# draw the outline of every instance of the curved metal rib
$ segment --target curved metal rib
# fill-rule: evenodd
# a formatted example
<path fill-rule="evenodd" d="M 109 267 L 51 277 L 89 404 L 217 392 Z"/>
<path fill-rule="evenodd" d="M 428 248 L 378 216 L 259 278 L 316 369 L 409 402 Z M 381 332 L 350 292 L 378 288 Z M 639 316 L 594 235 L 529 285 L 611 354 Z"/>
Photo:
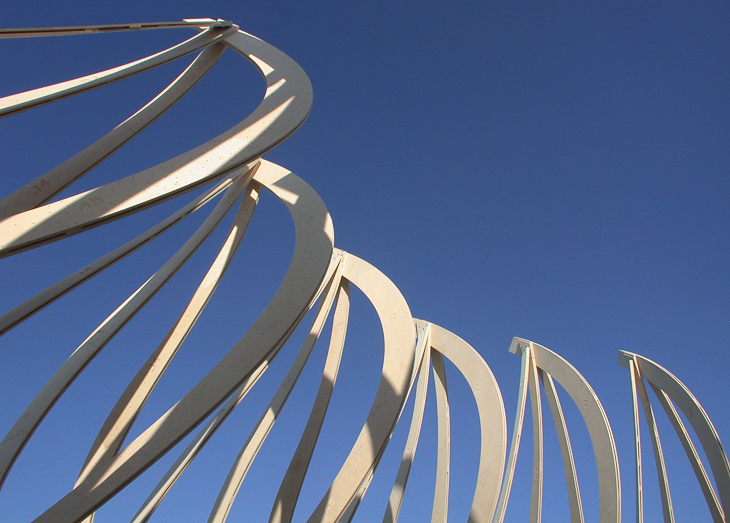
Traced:
<path fill-rule="evenodd" d="M 628 366 L 628 361 L 633 360 L 641 376 L 648 381 L 657 394 L 684 447 L 702 490 L 714 521 L 724 521 L 726 516 L 730 511 L 730 466 L 719 437 L 709 417 L 697 400 L 681 381 L 667 370 L 651 360 L 630 352 L 620 351 L 619 362 L 622 366 Z M 675 411 L 672 401 L 678 405 L 693 428 L 702 446 L 710 465 L 719 495 L 719 503 L 715 492 L 710 483 L 702 463 L 681 420 Z"/>
<path fill-rule="evenodd" d="M 563 386 L 578 407 L 586 423 L 590 435 L 597 467 L 599 488 L 599 522 L 604 523 L 617 523 L 621 521 L 621 506 L 619 466 L 613 434 L 603 407 L 589 384 L 571 364 L 557 354 L 538 344 L 519 338 L 514 338 L 509 351 L 517 354 L 522 353 L 524 347 L 529 347 L 534 354 L 537 367 L 549 374 Z"/>
<path fill-rule="evenodd" d="M 225 27 L 231 27 L 231 22 L 222 20 L 202 19 L 200 20 L 184 20 L 180 22 L 153 22 L 126 24 L 114 24 L 79 26 L 38 28 L 16 28 L 0 29 L 0 38 L 18 38 L 52 36 L 74 35 L 83 34 L 118 32 L 138 30 L 183 28 L 203 25 Z"/>
<path fill-rule="evenodd" d="M 422 354 L 417 377 L 416 393 L 408 436 L 398 472 L 390 496 L 383 523 L 393 523 L 397 521 L 411 468 L 419 439 L 425 407 L 430 369 L 431 344 L 430 339 L 430 324 L 415 319 L 418 336 L 416 354 Z"/>
<path fill-rule="evenodd" d="M 549 374 L 540 370 L 538 372 L 544 387 L 556 428 L 562 456 L 566 479 L 566 484 L 569 500 L 571 519 L 571 523 L 584 523 L 584 517 L 582 504 L 572 448 L 572 447 L 560 400 L 552 378 Z"/>
<path fill-rule="evenodd" d="M 222 40 L 239 30 L 235 25 L 229 27 L 209 27 L 204 32 L 170 48 L 142 59 L 104 71 L 67 81 L 0 98 L 0 118 L 93 89 L 128 77 L 167 63 L 181 57 L 199 50 L 211 44 Z"/>
<path fill-rule="evenodd" d="M 74 234 L 147 207 L 239 169 L 269 151 L 294 132 L 305 120 L 311 108 L 312 98 L 311 84 L 302 69 L 288 56 L 251 35 L 239 31 L 226 39 L 225 43 L 251 61 L 265 77 L 267 88 L 263 101 L 252 114 L 235 127 L 202 145 L 160 164 L 123 179 L 8 218 L 0 223 L 0 256 L 5 256 Z"/>
<path fill-rule="evenodd" d="M 226 521 L 228 514 L 242 482 L 289 395 L 310 355 L 315 343 L 319 337 L 337 292 L 338 310 L 334 313 L 340 322 L 342 314 L 347 314 L 346 298 L 342 298 L 343 292 L 341 273 L 341 254 L 337 259 L 337 270 L 329 285 L 309 335 L 298 356 L 276 394 L 255 428 L 252 432 L 232 466 L 211 512 L 209 521 Z M 330 347 L 341 350 L 344 337 L 337 338 L 336 333 L 332 335 Z"/>
<path fill-rule="evenodd" d="M 629 367 L 632 396 L 632 405 L 634 428 L 634 441 L 636 492 L 636 519 L 637 523 L 643 523 L 643 470 L 642 461 L 641 434 L 638 405 L 637 390 L 637 376 L 635 370 L 635 364 L 631 360 Z"/>
<path fill-rule="evenodd" d="M 634 393 L 635 427 L 637 442 L 637 507 L 638 521 L 643 520 L 643 515 L 640 511 L 643 507 L 643 491 L 641 473 L 640 431 L 638 425 L 638 411 L 635 398 L 638 391 L 641 400 L 645 417 L 650 432 L 660 490 L 660 494 L 664 519 L 666 523 L 674 523 L 674 516 L 669 485 L 661 443 L 652 408 L 639 370 L 635 363 L 632 359 L 629 363 L 632 380 L 632 389 L 636 389 Z"/>
<path fill-rule="evenodd" d="M 243 175 L 234 183 L 195 234 L 170 258 L 166 264 L 151 277 L 105 320 L 74 352 L 44 386 L 29 406 L 8 433 L 0 444 L 0 487 L 4 481 L 13 464 L 29 439 L 48 412 L 70 385 L 88 364 L 120 329 L 153 297 L 198 248 L 222 219 L 235 202 L 248 183 L 251 173 Z"/>
<path fill-rule="evenodd" d="M 336 381 L 345 341 L 350 308 L 349 289 L 349 282 L 343 278 L 338 290 L 337 303 L 333 319 L 329 348 L 319 388 L 302 436 L 279 488 L 269 520 L 271 522 L 291 522 L 297 502 L 328 408 L 331 397 Z M 225 521 L 225 517 L 214 519 L 211 515 L 209 522 Z"/>
<path fill-rule="evenodd" d="M 297 235 L 293 260 L 278 291 L 262 314 L 239 342 L 195 387 L 138 437 L 123 449 L 107 467 L 95 471 L 81 484 L 38 518 L 37 522 L 58 520 L 60 514 L 83 516 L 92 511 L 158 459 L 196 426 L 228 397 L 271 352 L 281 347 L 308 309 L 309 304 L 317 293 L 329 265 L 332 252 L 333 232 L 330 218 L 323 203 L 313 190 L 299 178 L 282 168 L 262 160 L 255 179 L 269 189 L 285 203 L 294 218 Z"/>
<path fill-rule="evenodd" d="M 664 391 L 652 384 L 652 388 L 657 396 L 677 433 L 688 458 L 689 458 L 698 481 L 711 513 L 713 521 L 720 523 L 727 523 L 717 496 L 710 482 L 709 477 L 695 446 L 684 424 L 671 401 Z"/>
<path fill-rule="evenodd" d="M 374 267 L 349 253 L 345 261 L 343 276 L 362 291 L 374 306 L 383 328 L 384 340 L 384 355 L 382 375 L 371 410 L 361 431 L 345 462 L 322 500 L 309 519 L 310 522 L 335 522 L 344 514 L 351 502 L 376 466 L 401 412 L 406 399 L 414 369 L 416 332 L 408 306 L 401 294 L 389 279 Z"/>
<path fill-rule="evenodd" d="M 73 490 L 35 520 L 42 522 L 93 520 L 94 512 L 218 409 L 163 478 L 134 518 L 135 523 L 146 521 L 194 457 L 265 372 L 289 336 L 324 293 L 308 335 L 290 370 L 240 452 L 213 508 L 210 521 L 224 522 L 241 484 L 304 367 L 338 293 L 330 346 L 319 391 L 302 437 L 272 509 L 271 521 L 291 521 L 332 393 L 343 348 L 349 308 L 349 283 L 360 288 L 376 309 L 384 334 L 384 357 L 380 383 L 366 421 L 337 476 L 308 520 L 313 523 L 349 523 L 365 494 L 415 384 L 416 396 L 407 442 L 384 521 L 397 520 L 421 426 L 430 368 L 434 367 L 439 439 L 432 521 L 447 521 L 450 483 L 450 408 L 443 357 L 449 359 L 465 378 L 476 400 L 481 430 L 479 470 L 468 522 L 473 523 L 503 522 L 512 484 L 529 388 L 533 425 L 533 472 L 530 521 L 541 522 L 543 487 L 543 416 L 539 385 L 542 381 L 555 423 L 563 458 L 572 522 L 582 522 L 584 517 L 570 439 L 554 378 L 576 403 L 588 427 L 597 464 L 601 523 L 617 523 L 621 517 L 619 470 L 613 434 L 601 404 L 586 380 L 564 359 L 542 346 L 515 337 L 510 350 L 523 356 L 515 426 L 506 470 L 506 420 L 500 391 L 488 366 L 473 348 L 453 334 L 431 323 L 413 320 L 406 301 L 390 280 L 364 260 L 335 249 L 332 222 L 323 203 L 309 186 L 293 174 L 260 158 L 298 129 L 308 115 L 312 101 L 311 84 L 301 68 L 283 53 L 227 22 L 203 19 L 172 23 L 0 30 L 0 38 L 180 27 L 196 28 L 198 35 L 160 53 L 106 71 L 0 99 L 0 117 L 92 89 L 203 49 L 193 63 L 151 102 L 87 149 L 0 201 L 0 258 L 47 243 L 122 217 L 217 179 L 224 181 L 153 228 L 0 317 L 0 335 L 224 192 L 212 214 L 183 247 L 92 333 L 46 385 L 0 444 L 0 486 L 34 430 L 83 368 L 188 259 L 245 190 L 244 200 L 223 247 L 181 316 L 122 395 L 94 441 Z M 220 362 L 182 398 L 123 449 L 123 442 L 149 395 L 202 312 L 236 250 L 262 187 L 268 187 L 287 207 L 297 227 L 294 257 L 281 285 L 261 316 Z M 42 205 L 125 143 L 176 102 L 209 70 L 227 45 L 253 63 L 266 79 L 266 92 L 257 109 L 236 126 L 196 148 L 136 174 L 50 204 Z M 709 418 L 683 384 L 665 369 L 633 353 L 621 353 L 631 371 L 637 464 L 637 520 L 642 521 L 641 445 L 637 393 L 641 400 L 654 447 L 665 521 L 674 521 L 660 440 L 643 379 L 648 380 L 678 434 L 696 474 L 714 521 L 724 521 L 730 510 L 730 465 Z M 675 404 L 690 421 L 707 455 L 717 487 L 717 493 Z"/>
<path fill-rule="evenodd" d="M 197 198 L 137 237 L 40 292 L 6 313 L 0 317 L 0 335 L 4 334 L 30 317 L 37 312 L 97 274 L 108 268 L 115 263 L 164 232 L 181 220 L 209 203 L 230 186 L 236 176 L 227 178 L 205 194 Z"/>
<path fill-rule="evenodd" d="M 476 401 L 481 431 L 479 470 L 468 523 L 489 523 L 495 511 L 501 483 L 506 451 L 506 417 L 501 394 L 493 374 L 478 352 L 466 342 L 454 334 L 436 325 L 431 324 L 431 346 L 456 366 L 466 380 Z"/>
<path fill-rule="evenodd" d="M 521 369 L 517 403 L 515 419 L 508 457 L 506 465 L 506 470 L 500 490 L 498 502 L 494 519 L 495 523 L 503 523 L 506 512 L 514 477 L 517 457 L 520 445 L 527 399 L 529 376 L 532 360 L 530 354 L 529 345 L 519 345 L 517 348 L 521 357 Z M 511 352 L 517 354 L 517 352 L 511 350 Z"/>
<path fill-rule="evenodd" d="M 133 115 L 104 136 L 71 158 L 7 196 L 0 201 L 0 221 L 12 215 L 32 209 L 47 201 L 80 178 L 144 129 L 184 96 L 216 63 L 226 48 L 223 44 L 217 43 L 207 47 L 199 54 L 186 70 L 152 100 Z"/>
<path fill-rule="evenodd" d="M 448 502 L 450 471 L 451 435 L 450 420 L 450 410 L 448 398 L 448 391 L 445 370 L 442 355 L 438 352 L 433 352 L 431 356 L 431 363 L 434 374 L 434 384 L 437 407 L 438 430 L 437 463 L 435 488 L 431 522 L 436 523 L 446 522 L 448 514 Z"/>
<path fill-rule="evenodd" d="M 165 338 L 142 366 L 109 414 L 90 450 L 76 484 L 80 484 L 93 469 L 107 465 L 117 453 L 147 399 L 195 324 L 219 283 L 239 246 L 257 204 L 261 187 L 257 182 L 251 182 L 243 197 L 228 235 L 216 258 L 177 321 Z"/>
<path fill-rule="evenodd" d="M 530 523 L 540 523 L 542 514 L 543 476 L 543 445 L 544 441 L 543 434 L 543 428 L 542 405 L 538 377 L 538 371 L 534 354 L 531 350 L 530 355 L 531 362 L 528 381 L 530 392 L 530 399 L 532 416 L 533 434 L 533 465 L 530 516 Z"/>
<path fill-rule="evenodd" d="M 245 468 L 244 476 L 263 443 L 308 359 L 312 349 L 320 334 L 333 302 L 340 278 L 342 256 L 341 252 L 335 252 L 324 281 L 328 283 L 321 290 L 324 295 L 308 335 L 293 364 L 266 411 L 244 445 L 238 460 L 238 467 Z M 258 379 L 269 366 L 270 360 L 266 358 L 254 372 L 227 401 L 178 458 L 155 488 L 133 519 L 132 523 L 145 523 L 185 469 L 231 412 L 235 409 Z"/>

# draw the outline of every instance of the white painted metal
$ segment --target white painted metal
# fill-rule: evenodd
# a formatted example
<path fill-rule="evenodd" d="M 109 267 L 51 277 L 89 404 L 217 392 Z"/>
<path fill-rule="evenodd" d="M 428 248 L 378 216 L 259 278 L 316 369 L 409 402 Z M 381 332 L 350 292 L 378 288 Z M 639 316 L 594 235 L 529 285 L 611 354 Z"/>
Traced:
<path fill-rule="evenodd" d="M 236 32 L 237 26 L 223 27 L 217 27 L 209 26 L 204 32 L 182 43 L 161 52 L 125 65 L 53 85 L 48 86 L 5 97 L 0 99 L 0 118 L 87 91 L 125 78 L 164 64 L 201 49 L 211 44 L 222 40 Z"/>
<path fill-rule="evenodd" d="M 541 398 L 538 377 L 538 370 L 534 353 L 531 349 L 529 357 L 530 359 L 530 365 L 528 377 L 528 385 L 530 392 L 530 399 L 532 416 L 533 434 L 533 466 L 530 517 L 530 523 L 540 523 L 542 515 L 543 474 L 543 430 Z"/>
<path fill-rule="evenodd" d="M 476 401 L 481 431 L 479 470 L 469 517 L 469 523 L 487 523 L 492 520 L 496 508 L 506 452 L 506 417 L 501 394 L 496 381 L 490 369 L 476 350 L 456 335 L 431 323 L 431 347 L 453 363 L 467 382 Z"/>
<path fill-rule="evenodd" d="M 333 321 L 329 348 L 319 389 L 306 426 L 303 434 L 279 489 L 270 518 L 270 522 L 290 522 L 314 451 L 335 385 L 344 346 L 349 314 L 350 303 L 349 294 L 349 282 L 344 278 L 338 288 L 337 301 Z M 211 516 L 210 523 L 225 519 L 213 519 Z"/>
<path fill-rule="evenodd" d="M 636 469 L 635 473 L 636 481 L 636 517 L 637 523 L 643 523 L 643 475 L 641 445 L 641 435 L 637 395 L 637 378 L 635 370 L 635 364 L 631 361 L 629 367 L 631 383 L 634 431 L 634 441 L 635 463 Z"/>
<path fill-rule="evenodd" d="M 165 231 L 187 216 L 197 211 L 213 200 L 229 187 L 237 175 L 227 177 L 215 187 L 202 196 L 196 198 L 191 202 L 142 234 L 99 259 L 78 270 L 62 280 L 42 291 L 6 313 L 0 316 L 0 335 L 5 333 L 71 290 L 109 267 Z"/>
<path fill-rule="evenodd" d="M 80 345 L 46 384 L 0 444 L 0 481 L 5 479 L 10 469 L 28 440 L 44 417 L 64 392 L 89 363 L 120 329 L 152 298 L 204 241 L 229 210 L 245 187 L 250 176 L 238 176 L 238 183 L 231 186 L 211 214 L 180 250 L 121 305 Z"/>
<path fill-rule="evenodd" d="M 0 223 L 0 257 L 71 235 L 139 210 L 237 170 L 250 163 L 283 141 L 301 125 L 309 113 L 312 101 L 311 85 L 306 75 L 296 63 L 279 51 L 251 35 L 239 31 L 225 40 L 226 44 L 249 59 L 264 75 L 267 87 L 263 100 L 253 113 L 236 126 L 208 142 L 165 162 L 123 179 L 8 218 Z"/>
<path fill-rule="evenodd" d="M 378 270 L 353 255 L 348 255 L 345 261 L 344 277 L 361 290 L 373 305 L 383 328 L 384 342 L 384 357 L 381 378 L 372 407 L 365 423 L 343 466 L 309 521 L 335 522 L 342 516 L 364 482 L 368 482 L 370 472 L 374 470 L 391 435 L 406 400 L 414 370 L 416 331 L 407 303 L 393 283 Z"/>
<path fill-rule="evenodd" d="M 323 297 L 307 338 L 279 389 L 244 446 L 237 460 L 238 464 L 237 468 L 244 468 L 243 477 L 269 432 L 306 362 L 318 338 L 335 297 L 341 276 L 342 252 L 338 251 L 333 254 L 331 263 L 324 281 L 328 282 L 322 291 Z M 227 417 L 238 405 L 268 367 L 271 360 L 265 359 L 252 375 L 239 388 L 200 432 L 169 470 L 145 502 L 134 518 L 132 523 L 140 523 L 147 521 L 169 490 L 192 460 Z"/>

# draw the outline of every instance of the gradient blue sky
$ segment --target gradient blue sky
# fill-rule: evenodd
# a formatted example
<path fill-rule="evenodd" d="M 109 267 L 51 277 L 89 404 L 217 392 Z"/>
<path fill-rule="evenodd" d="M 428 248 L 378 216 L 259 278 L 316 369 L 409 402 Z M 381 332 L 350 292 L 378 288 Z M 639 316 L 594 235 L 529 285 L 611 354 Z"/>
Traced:
<path fill-rule="evenodd" d="M 511 431 L 520 361 L 506 351 L 513 336 L 531 339 L 563 355 L 588 379 L 601 399 L 616 434 L 622 469 L 625 519 L 633 519 L 633 454 L 628 373 L 616 364 L 619 349 L 637 352 L 667 367 L 699 398 L 725 442 L 730 435 L 727 377 L 730 324 L 728 223 L 730 216 L 730 6 L 720 2 L 564 2 L 347 3 L 343 2 L 57 2 L 31 1 L 4 5 L 0 25 L 8 27 L 54 26 L 178 20 L 205 17 L 228 19 L 287 53 L 303 67 L 314 85 L 315 103 L 309 119 L 294 136 L 266 157 L 305 178 L 323 198 L 334 218 L 336 245 L 365 259 L 390 276 L 406 298 L 414 315 L 456 332 L 480 351 L 501 384 Z M 0 520 L 22 521 L 38 513 L 71 484 L 99 424 L 131 373 L 176 316 L 174 305 L 188 296 L 221 238 L 218 234 L 151 306 L 147 319 L 132 322 L 68 394 L 28 448 L 0 496 Z M 0 431 L 5 432 L 42 384 L 88 333 L 173 252 L 200 220 L 198 215 L 161 238 L 157 247 L 142 251 L 0 340 L 0 388 L 7 406 L 0 409 Z M 186 59 L 121 83 L 0 121 L 0 162 L 4 194 L 47 170 L 96 139 L 149 100 L 184 67 Z M 148 423 L 200 377 L 189 368 L 210 366 L 235 342 L 271 294 L 288 264 L 293 232 L 282 205 L 268 200 L 251 228 L 251 242 L 190 339 L 140 424 Z M 146 168 L 221 133 L 251 111 L 261 97 L 263 83 L 250 65 L 229 51 L 216 68 L 182 103 L 79 184 L 87 189 Z M 188 37 L 185 31 L 150 31 L 113 35 L 0 41 L 1 97 L 135 60 Z M 103 253 L 191 198 L 188 194 L 156 210 L 0 262 L 2 312 Z M 283 361 L 252 400 L 254 406 L 223 431 L 208 465 L 185 474 L 205 478 L 202 486 L 185 477 L 160 511 L 160 520 L 198 521 L 206 515 L 241 440 L 287 362 Z M 373 389 L 380 357 L 363 351 L 380 341 L 372 312 L 356 297 L 350 349 L 356 354 L 343 360 L 341 400 L 333 400 L 333 414 L 362 412 L 346 403 L 356 393 Z M 710 517 L 668 424 L 663 423 L 678 521 L 706 521 Z M 269 450 L 252 474 L 255 486 L 243 491 L 231 517 L 266 518 L 270 504 L 258 488 L 289 461 L 285 451 Z M 455 465 L 468 486 L 453 488 L 454 521 L 465 520 L 473 473 L 474 430 L 464 414 L 465 429 L 456 431 Z M 362 522 L 382 517 L 384 492 L 395 473 L 387 458 L 397 463 L 405 431 L 400 431 L 363 506 Z M 552 457 L 545 521 L 563 521 L 568 516 L 559 458 Z M 145 488 L 163 471 L 158 467 L 130 487 L 131 495 L 104 508 L 109 521 L 128 520 Z M 307 392 L 297 393 L 269 448 L 306 421 Z M 660 517 L 651 460 L 647 461 L 648 520 Z M 421 494 L 414 494 L 404 505 L 403 521 L 423 521 Z M 530 443 L 527 438 L 518 472 L 519 490 L 529 490 Z M 299 519 L 320 499 L 322 486 L 306 484 Z M 425 456 L 415 464 L 427 496 L 434 460 Z M 591 476 L 590 449 L 584 432 L 578 460 Z M 595 522 L 596 498 L 588 478 L 586 510 Z M 526 508 L 517 498 L 507 520 L 523 521 Z M 434 446 L 432 418 L 422 447 L 424 455 Z M 348 447 L 345 433 L 324 443 L 329 448 Z M 32 473 L 48 477 L 40 489 Z M 52 464 L 40 460 L 53 451 Z"/>

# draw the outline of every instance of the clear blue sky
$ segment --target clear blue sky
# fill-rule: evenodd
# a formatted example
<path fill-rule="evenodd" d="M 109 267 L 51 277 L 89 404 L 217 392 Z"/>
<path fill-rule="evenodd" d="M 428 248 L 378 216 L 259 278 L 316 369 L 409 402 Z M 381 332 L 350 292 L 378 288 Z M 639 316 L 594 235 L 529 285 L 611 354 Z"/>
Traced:
<path fill-rule="evenodd" d="M 725 442 L 730 441 L 727 375 L 730 344 L 730 240 L 730 6 L 720 2 L 621 2 L 540 4 L 536 2 L 366 3 L 355 6 L 342 2 L 68 2 L 30 1 L 5 5 L 0 23 L 4 28 L 165 21 L 205 17 L 228 19 L 289 54 L 310 76 L 316 97 L 311 116 L 294 136 L 266 157 L 305 178 L 324 199 L 334 219 L 336 245 L 374 264 L 397 284 L 415 316 L 437 323 L 468 341 L 483 355 L 501 385 L 511 432 L 520 361 L 506 351 L 513 336 L 531 339 L 565 356 L 592 384 L 613 425 L 621 461 L 625 519 L 633 518 L 633 456 L 628 373 L 616 364 L 619 349 L 637 352 L 667 367 L 699 398 Z M 28 520 L 72 485 L 90 442 L 120 390 L 178 313 L 172 305 L 189 296 L 222 238 L 217 234 L 152 304 L 150 314 L 134 321 L 70 390 L 27 449 L 0 496 L 0 521 Z M 197 216 L 174 230 L 0 340 L 0 432 L 5 433 L 45 381 L 79 343 L 180 245 L 202 217 Z M 251 229 L 251 239 L 186 345 L 140 424 L 156 418 L 230 348 L 271 295 L 288 264 L 294 234 L 282 205 L 267 199 Z M 130 80 L 0 121 L 0 164 L 3 194 L 42 174 L 114 127 L 162 89 L 188 62 L 183 60 Z M 94 187 L 151 166 L 226 130 L 257 106 L 264 84 L 249 64 L 228 51 L 217 67 L 182 103 L 80 183 L 81 189 Z M 0 41 L 0 97 L 136 60 L 190 36 L 184 31 L 150 31 L 113 35 Z M 102 254 L 192 198 L 186 194 L 163 207 L 0 262 L 2 312 Z M 197 521 L 206 517 L 231 460 L 286 367 L 285 353 L 247 409 L 222 430 L 206 465 L 192 466 L 160 510 L 160 520 Z M 379 363 L 374 316 L 359 299 L 341 377 L 343 399 L 332 401 L 333 415 L 359 413 L 368 406 L 346 407 L 349 397 L 375 389 Z M 710 520 L 677 440 L 664 422 L 664 437 L 671 459 L 670 477 L 679 521 Z M 259 488 L 287 467 L 289 456 L 269 449 L 252 473 L 254 487 L 243 488 L 231 518 L 265 519 L 271 504 Z M 455 432 L 455 477 L 465 485 L 453 488 L 454 522 L 466 519 L 474 475 L 474 423 Z M 362 522 L 382 516 L 385 499 L 376 497 L 392 479 L 405 433 L 400 431 L 364 504 Z M 545 521 L 564 521 L 567 509 L 556 442 L 552 441 L 546 509 Z M 110 522 L 127 520 L 164 468 L 156 468 L 130 487 L 130 494 L 104 509 Z M 312 391 L 296 393 L 268 448 L 305 422 Z M 647 463 L 648 521 L 660 517 L 651 456 Z M 531 440 L 527 438 L 518 472 L 520 490 L 529 491 Z M 430 492 L 434 461 L 423 454 L 414 473 L 423 476 L 423 497 Z M 404 505 L 403 521 L 423 521 L 421 497 L 415 493 Z M 321 498 L 321 485 L 307 484 L 299 518 Z M 591 459 L 585 432 L 578 456 L 590 477 Z M 596 498 L 587 483 L 588 520 L 596 521 Z M 516 501 L 507 519 L 522 522 L 526 508 Z M 433 452 L 434 416 L 421 450 Z M 350 434 L 345 431 L 325 444 L 345 448 Z M 468 399 L 453 379 L 454 396 Z M 52 463 L 40 461 L 53 451 Z"/>

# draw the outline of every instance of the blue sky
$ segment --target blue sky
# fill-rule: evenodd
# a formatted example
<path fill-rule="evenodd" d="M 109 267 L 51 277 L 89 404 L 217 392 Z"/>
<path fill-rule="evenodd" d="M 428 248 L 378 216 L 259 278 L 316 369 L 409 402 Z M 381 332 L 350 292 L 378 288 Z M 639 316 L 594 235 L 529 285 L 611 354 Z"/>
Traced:
<path fill-rule="evenodd" d="M 730 433 L 726 378 L 730 337 L 729 246 L 730 146 L 730 8 L 722 3 L 634 2 L 548 5 L 528 2 L 388 3 L 184 2 L 122 3 L 28 2 L 4 6 L 3 27 L 55 26 L 179 20 L 204 17 L 227 19 L 289 54 L 310 76 L 316 97 L 310 118 L 294 136 L 266 157 L 300 175 L 321 195 L 334 219 L 336 245 L 374 264 L 397 284 L 415 316 L 442 325 L 475 346 L 490 366 L 501 386 L 511 431 L 520 361 L 506 351 L 513 336 L 528 338 L 563 355 L 587 378 L 601 399 L 616 435 L 622 471 L 625 518 L 633 516 L 633 456 L 628 373 L 616 364 L 619 349 L 637 352 L 667 367 L 698 397 L 725 441 Z M 21 521 L 36 515 L 73 482 L 90 441 L 129 376 L 177 314 L 173 305 L 189 296 L 222 238 L 219 232 L 151 305 L 145 319 L 134 320 L 73 387 L 38 433 L 0 495 L 0 508 Z M 0 412 L 0 429 L 7 430 L 43 383 L 90 331 L 175 251 L 202 217 L 194 216 L 162 238 L 0 339 L 0 388 L 7 404 Z M 159 415 L 235 342 L 276 288 L 291 255 L 293 231 L 281 203 L 263 200 L 241 257 L 186 344 L 141 425 Z M 0 159 L 3 194 L 50 169 L 115 126 L 150 99 L 188 64 L 182 60 L 129 80 L 0 121 Z M 250 65 L 230 51 L 184 101 L 78 184 L 81 191 L 134 173 L 190 148 L 231 127 L 257 106 L 264 84 Z M 136 60 L 190 36 L 184 31 L 150 31 L 113 35 L 2 41 L 0 97 Z M 141 231 L 193 197 L 185 195 L 155 209 L 0 262 L 2 312 Z M 247 410 L 222 431 L 206 467 L 185 475 L 159 517 L 195 521 L 205 517 L 242 439 L 286 366 L 286 352 Z M 374 315 L 356 295 L 348 351 L 341 374 L 342 398 L 333 400 L 332 414 L 360 412 L 347 401 L 374 388 L 379 361 L 366 351 L 380 342 Z M 667 422 L 663 436 L 675 466 L 669 470 L 679 520 L 709 518 L 698 490 Z M 453 521 L 463 520 L 472 485 L 474 433 L 466 412 L 453 457 L 466 486 L 453 489 Z M 420 496 L 429 495 L 435 423 L 432 419 L 419 467 L 424 492 L 405 499 L 403 521 L 422 521 Z M 272 436 L 271 448 L 306 421 L 307 391 L 300 391 Z M 545 518 L 551 522 L 567 518 L 559 460 L 555 459 Z M 130 486 L 131 495 L 105 509 L 111 521 L 128 519 L 140 494 L 162 469 Z M 375 497 L 391 480 L 386 459 L 363 508 L 362 522 L 383 513 L 384 501 Z M 248 488 L 234 508 L 258 522 L 251 506 L 266 505 L 258 488 Z M 285 453 L 268 450 L 255 472 L 261 486 Z M 527 439 L 517 475 L 524 491 L 529 489 L 530 443 Z M 306 484 L 299 519 L 321 497 L 321 485 Z M 647 462 L 648 502 L 659 508 L 652 470 Z M 33 473 L 51 476 L 45 489 L 28 488 Z M 516 500 L 507 520 L 524 521 L 524 510 Z M 347 448 L 348 435 L 328 439 L 324 446 Z M 454 378 L 454 396 L 470 403 Z M 60 440 L 54 430 L 71 439 L 49 452 Z M 582 460 L 590 477 L 590 449 Z M 595 519 L 589 486 L 587 512 Z M 53 452 L 52 464 L 40 461 Z"/>

